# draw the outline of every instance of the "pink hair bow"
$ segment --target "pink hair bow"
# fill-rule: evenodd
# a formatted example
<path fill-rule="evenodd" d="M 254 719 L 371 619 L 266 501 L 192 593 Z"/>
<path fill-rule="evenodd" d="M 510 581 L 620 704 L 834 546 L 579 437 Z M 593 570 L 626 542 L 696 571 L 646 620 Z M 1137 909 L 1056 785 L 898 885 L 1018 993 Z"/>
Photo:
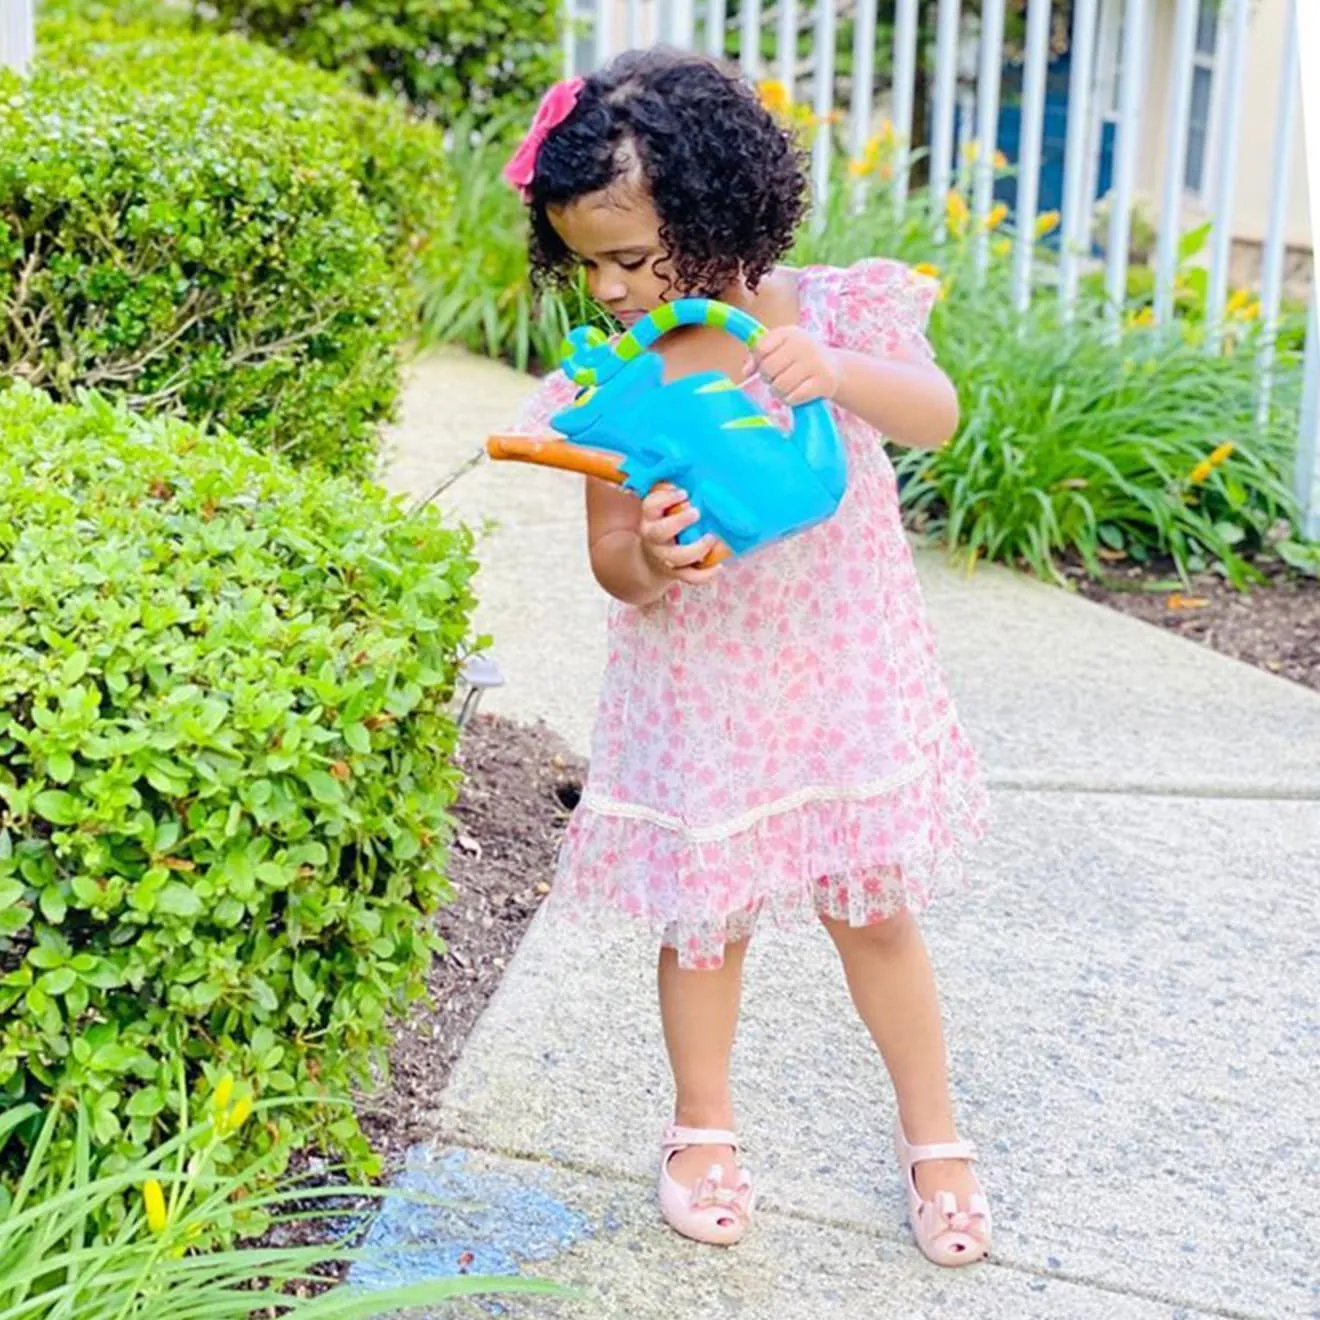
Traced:
<path fill-rule="evenodd" d="M 553 85 L 544 96 L 534 116 L 530 128 L 504 169 L 503 176 L 508 183 L 517 189 L 525 202 L 529 201 L 537 157 L 544 141 L 550 132 L 567 118 L 574 108 L 585 82 L 582 77 L 574 77 Z"/>

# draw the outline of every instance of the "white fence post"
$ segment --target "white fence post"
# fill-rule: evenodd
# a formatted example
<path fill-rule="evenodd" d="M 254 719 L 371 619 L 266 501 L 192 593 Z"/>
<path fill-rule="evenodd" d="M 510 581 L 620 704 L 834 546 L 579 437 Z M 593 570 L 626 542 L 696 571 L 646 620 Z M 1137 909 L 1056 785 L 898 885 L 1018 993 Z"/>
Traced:
<path fill-rule="evenodd" d="M 936 214 L 936 240 L 942 242 L 946 234 L 946 199 L 950 189 L 951 157 L 953 149 L 954 123 L 960 20 L 960 0 L 939 0 L 934 105 L 934 127 L 930 144 L 929 174 L 930 182 L 930 202 Z"/>
<path fill-rule="evenodd" d="M 1065 318 L 1071 318 L 1078 290 L 1080 257 L 1085 246 L 1089 246 L 1093 199 L 1084 197 L 1087 168 L 1086 150 L 1089 133 L 1091 92 L 1093 84 L 1097 9 L 1096 0 L 1075 0 L 1070 52 L 1071 62 L 1065 154 L 1065 171 L 1060 248 L 1059 296 Z"/>
<path fill-rule="evenodd" d="M 1126 0 L 1123 24 L 1119 97 L 1120 107 L 1115 154 L 1114 185 L 1111 191 L 1106 275 L 1107 313 L 1112 333 L 1117 334 L 1126 302 L 1132 211 L 1140 135 L 1143 93 L 1146 73 L 1145 38 L 1147 19 L 1146 0 Z"/>
<path fill-rule="evenodd" d="M 1163 325 L 1173 317 L 1174 291 L 1180 239 L 1181 200 L 1185 184 L 1192 76 L 1199 0 L 1178 0 L 1173 39 L 1173 68 L 1168 105 L 1167 154 L 1162 202 L 1158 219 L 1159 231 L 1157 250 L 1154 310 L 1157 321 Z"/>
<path fill-rule="evenodd" d="M 1301 409 L 1296 474 L 1297 493 L 1301 508 L 1301 535 L 1305 540 L 1320 541 L 1320 315 L 1317 311 L 1317 298 L 1314 288 L 1311 297 L 1305 355 L 1303 397 Z"/>
<path fill-rule="evenodd" d="M 779 0 L 779 21 L 776 52 L 777 76 L 790 100 L 795 99 L 797 71 L 798 0 Z"/>
<path fill-rule="evenodd" d="M 976 147 L 973 219 L 976 226 L 975 253 L 978 278 L 983 277 L 989 261 L 989 233 L 985 222 L 991 208 L 995 176 L 994 159 L 997 147 L 997 121 L 999 110 L 1001 72 L 1003 57 L 1004 0 L 982 0 L 979 68 L 975 139 Z"/>
<path fill-rule="evenodd" d="M 741 67 L 744 74 L 751 81 L 759 81 L 761 74 L 760 47 L 761 21 L 761 7 L 760 0 L 742 0 L 741 19 Z"/>
<path fill-rule="evenodd" d="M 830 118 L 833 108 L 836 33 L 834 0 L 820 0 L 817 6 L 815 40 L 814 106 L 816 126 L 812 152 L 813 191 L 815 208 L 815 223 L 818 228 L 824 224 L 829 191 L 832 136 Z"/>
<path fill-rule="evenodd" d="M 1051 0 L 1029 0 L 1027 20 L 1027 42 L 1022 94 L 1017 185 L 1016 225 L 1018 229 L 1014 279 L 1014 301 L 1019 311 L 1026 311 L 1030 303 L 1038 203 L 1051 14 Z"/>
<path fill-rule="evenodd" d="M 893 122 L 899 158 L 897 162 L 894 189 L 895 204 L 900 214 L 905 209 L 909 188 L 918 23 L 918 0 L 897 0 L 895 16 L 892 98 L 893 102 Z"/>
<path fill-rule="evenodd" d="M 874 61 L 876 37 L 877 7 L 876 0 L 858 0 L 855 16 L 853 55 L 853 75 L 851 97 L 850 153 L 854 162 L 863 156 L 870 133 L 873 115 L 874 75 Z M 854 200 L 859 208 L 864 199 L 866 188 L 865 177 L 858 179 Z"/>
<path fill-rule="evenodd" d="M 596 0 L 594 26 L 594 53 L 595 67 L 598 69 L 607 63 L 613 53 L 614 33 L 613 35 L 614 0 Z"/>
<path fill-rule="evenodd" d="M 13 67 L 20 75 L 26 75 L 35 52 L 34 17 L 34 0 L 0 0 L 0 66 Z"/>
<path fill-rule="evenodd" d="M 1215 195 L 1212 210 L 1213 229 L 1211 267 L 1206 315 L 1208 352 L 1219 352 L 1222 343 L 1229 276 L 1233 222 L 1233 203 L 1237 174 L 1238 144 L 1250 9 L 1249 0 L 1227 0 L 1231 19 L 1225 30 L 1227 64 L 1221 101 L 1222 111 L 1218 132 L 1218 158 L 1215 168 Z"/>
<path fill-rule="evenodd" d="M 1276 339 L 1279 321 L 1286 254 L 1286 222 L 1291 180 L 1291 165 L 1298 112 L 1298 87 L 1299 81 L 1297 7 L 1289 2 L 1282 53 L 1278 103 L 1276 115 L 1269 218 L 1263 253 L 1261 300 L 1262 335 L 1258 361 L 1259 381 L 1258 424 L 1264 425 L 1269 417 Z"/>
<path fill-rule="evenodd" d="M 726 33 L 727 11 L 725 0 L 707 0 L 705 37 L 707 53 L 721 59 L 724 54 Z"/>

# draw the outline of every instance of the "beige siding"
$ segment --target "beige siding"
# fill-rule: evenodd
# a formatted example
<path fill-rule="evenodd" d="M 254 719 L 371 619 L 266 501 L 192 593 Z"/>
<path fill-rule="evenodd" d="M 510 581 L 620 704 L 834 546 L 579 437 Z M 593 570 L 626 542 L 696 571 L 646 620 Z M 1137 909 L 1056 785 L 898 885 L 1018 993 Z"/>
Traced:
<path fill-rule="evenodd" d="M 1234 193 L 1233 234 L 1238 244 L 1253 245 L 1263 241 L 1268 222 L 1279 73 L 1282 61 L 1286 6 L 1292 0 L 1253 0 L 1240 126 L 1237 177 Z M 1145 115 L 1145 146 L 1139 166 L 1139 190 L 1157 215 L 1168 143 L 1168 107 L 1175 0 L 1155 0 Z M 1289 247 L 1309 251 L 1313 245 L 1308 202 L 1304 143 L 1299 98 L 1285 238 Z M 1208 217 L 1205 209 L 1193 196 L 1184 196 L 1184 225 Z"/>

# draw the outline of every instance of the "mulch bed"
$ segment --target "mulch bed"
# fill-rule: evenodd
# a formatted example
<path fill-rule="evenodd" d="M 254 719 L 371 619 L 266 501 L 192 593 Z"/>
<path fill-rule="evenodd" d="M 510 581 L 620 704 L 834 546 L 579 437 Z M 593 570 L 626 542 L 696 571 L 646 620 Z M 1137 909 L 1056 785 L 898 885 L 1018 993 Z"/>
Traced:
<path fill-rule="evenodd" d="M 377 1092 L 355 1098 L 360 1125 L 383 1163 L 377 1183 L 386 1184 L 403 1168 L 408 1149 L 435 1136 L 427 1121 L 470 1032 L 500 982 L 509 961 L 548 891 L 560 839 L 585 777 L 586 765 L 545 725 L 524 726 L 494 716 L 478 716 L 466 728 L 459 753 L 465 781 L 453 811 L 457 824 L 448 870 L 455 898 L 436 915 L 437 928 L 448 944 L 448 952 L 434 962 L 427 982 L 433 1006 L 419 1002 L 395 1032 L 388 1080 Z M 251 1245 L 312 1245 L 330 1240 L 335 1223 L 310 1221 L 278 1227 Z M 344 1181 L 319 1157 L 302 1151 L 292 1158 L 287 1177 L 324 1186 Z M 343 1212 L 340 1230 L 350 1217 L 371 1204 L 363 1197 L 347 1197 L 308 1203 L 305 1208 Z M 343 1277 L 342 1268 L 326 1265 L 324 1287 L 308 1286 L 306 1296 L 322 1291 Z"/>
<path fill-rule="evenodd" d="M 1091 581 L 1079 567 L 1067 571 L 1082 596 L 1159 626 L 1236 659 L 1320 692 L 1320 579 L 1300 576 L 1280 568 L 1268 569 L 1269 584 L 1240 592 L 1213 574 L 1196 575 L 1185 587 L 1169 565 L 1118 567 L 1100 583 Z"/>

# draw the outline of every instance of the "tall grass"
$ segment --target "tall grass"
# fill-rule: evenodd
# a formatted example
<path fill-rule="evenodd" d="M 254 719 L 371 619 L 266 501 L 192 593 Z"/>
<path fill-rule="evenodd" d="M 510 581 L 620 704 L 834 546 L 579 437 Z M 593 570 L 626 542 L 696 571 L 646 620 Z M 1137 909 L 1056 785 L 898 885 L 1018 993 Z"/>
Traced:
<path fill-rule="evenodd" d="M 921 524 L 977 557 L 1028 565 L 1041 576 L 1061 578 L 1061 560 L 1079 558 L 1094 576 L 1121 557 L 1141 562 L 1168 555 L 1182 576 L 1215 567 L 1240 587 L 1261 576 L 1249 562 L 1296 512 L 1289 479 L 1295 442 L 1296 379 L 1285 380 L 1280 406 L 1265 426 L 1256 423 L 1256 377 L 1249 340 L 1230 356 L 1212 356 L 1174 330 L 1137 329 L 1111 342 L 1098 312 L 1085 308 L 1066 324 L 1048 300 L 1020 318 L 1007 304 L 969 296 L 961 306 L 940 306 L 931 329 L 943 365 L 959 388 L 963 423 L 953 442 L 937 452 L 905 451 L 897 459 L 905 506 Z"/>
<path fill-rule="evenodd" d="M 561 343 L 570 327 L 599 317 L 583 289 L 536 299 L 531 288 L 525 207 L 499 174 L 526 122 L 503 119 L 480 127 L 463 120 L 451 127 L 450 160 L 456 199 L 432 237 L 420 293 L 422 343 L 450 342 L 508 362 L 521 370 L 549 368 L 558 362 Z"/>
<path fill-rule="evenodd" d="M 238 1320 L 278 1314 L 304 1320 L 365 1320 L 464 1296 L 557 1291 L 541 1281 L 463 1277 L 368 1293 L 342 1284 L 316 1296 L 304 1295 L 307 1287 L 327 1283 L 316 1267 L 371 1258 L 371 1252 L 349 1248 L 344 1239 L 310 1247 L 217 1248 L 237 1214 L 249 1226 L 322 1221 L 328 1234 L 335 1210 L 302 1210 L 304 1204 L 354 1194 L 375 1196 L 403 1194 L 369 1187 L 292 1188 L 248 1195 L 270 1166 L 222 1177 L 213 1171 L 210 1153 L 229 1125 L 246 1117 L 231 1110 L 190 1125 L 145 1159 L 114 1173 L 91 1173 L 91 1119 L 81 1099 L 66 1098 L 49 1109 L 18 1185 L 0 1192 L 0 1320 Z M 75 1140 L 63 1151 L 53 1143 L 62 1103 L 76 1111 Z M 98 1237 L 90 1226 L 105 1219 L 101 1212 L 126 1200 L 133 1207 L 112 1233 Z M 15 1128 L 39 1112 L 24 1104 L 0 1115 L 0 1148 Z M 294 1101 L 257 1105 L 257 1112 Z M 275 1152 L 257 1162 L 271 1166 Z"/>

